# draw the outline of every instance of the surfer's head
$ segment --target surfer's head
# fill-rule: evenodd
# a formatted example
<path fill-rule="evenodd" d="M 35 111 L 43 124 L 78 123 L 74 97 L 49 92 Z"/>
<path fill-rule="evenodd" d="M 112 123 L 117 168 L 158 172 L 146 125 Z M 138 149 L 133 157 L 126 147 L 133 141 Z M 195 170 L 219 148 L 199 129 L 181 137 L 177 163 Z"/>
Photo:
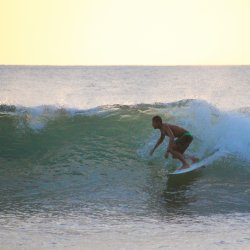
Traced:
<path fill-rule="evenodd" d="M 152 125 L 154 129 L 160 129 L 162 126 L 162 118 L 159 116 L 154 116 L 152 119 Z"/>

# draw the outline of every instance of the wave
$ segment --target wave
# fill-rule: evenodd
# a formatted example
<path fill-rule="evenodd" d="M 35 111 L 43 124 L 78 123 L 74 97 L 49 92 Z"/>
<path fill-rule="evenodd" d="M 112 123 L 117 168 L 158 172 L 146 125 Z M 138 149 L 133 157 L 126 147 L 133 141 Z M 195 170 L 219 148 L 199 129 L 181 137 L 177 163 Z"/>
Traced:
<path fill-rule="evenodd" d="M 229 112 L 225 112 L 206 102 L 201 100 L 181 100 L 181 102 L 129 105 L 118 105 L 102 106 L 91 109 L 83 110 L 52 106 L 27 107 L 8 105 L 0 105 L 0 138 L 1 142 L 0 151 L 1 158 L 15 159 L 25 157 L 39 157 L 52 149 L 56 152 L 63 146 L 74 147 L 83 152 L 86 158 L 94 157 L 96 151 L 117 152 L 120 157 L 125 155 L 126 160 L 133 158 L 135 154 L 142 159 L 149 159 L 148 153 L 157 139 L 159 135 L 158 131 L 154 131 L 151 126 L 151 117 L 156 114 L 161 115 L 164 121 L 180 125 L 191 131 L 195 139 L 189 150 L 201 158 L 218 148 L 228 154 L 238 158 L 242 161 L 250 162 L 250 117 L 248 108 Z M 161 147 L 155 157 L 159 157 L 163 153 L 164 147 Z"/>

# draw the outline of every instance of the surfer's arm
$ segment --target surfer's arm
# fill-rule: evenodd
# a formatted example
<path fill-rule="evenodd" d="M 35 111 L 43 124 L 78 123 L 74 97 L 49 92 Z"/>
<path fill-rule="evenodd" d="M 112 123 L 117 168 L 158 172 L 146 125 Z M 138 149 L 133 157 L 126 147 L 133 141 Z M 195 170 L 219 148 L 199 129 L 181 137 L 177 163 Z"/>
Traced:
<path fill-rule="evenodd" d="M 150 155 L 152 155 L 157 147 L 162 143 L 165 137 L 165 136 L 162 132 L 161 135 L 154 147 L 150 152 Z"/>
<path fill-rule="evenodd" d="M 167 126 L 165 128 L 167 133 L 169 137 L 169 142 L 166 153 L 166 155 L 174 142 L 174 138 L 175 138 L 173 133 L 171 129 Z"/>

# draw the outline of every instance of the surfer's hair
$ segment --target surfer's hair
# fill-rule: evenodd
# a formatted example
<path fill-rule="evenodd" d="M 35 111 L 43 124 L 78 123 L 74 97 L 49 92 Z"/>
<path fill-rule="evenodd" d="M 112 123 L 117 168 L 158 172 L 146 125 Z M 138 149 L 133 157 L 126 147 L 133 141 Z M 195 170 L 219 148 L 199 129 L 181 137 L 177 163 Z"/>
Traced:
<path fill-rule="evenodd" d="M 154 116 L 152 119 L 153 122 L 162 123 L 162 118 L 161 117 L 157 115 L 158 116 Z"/>

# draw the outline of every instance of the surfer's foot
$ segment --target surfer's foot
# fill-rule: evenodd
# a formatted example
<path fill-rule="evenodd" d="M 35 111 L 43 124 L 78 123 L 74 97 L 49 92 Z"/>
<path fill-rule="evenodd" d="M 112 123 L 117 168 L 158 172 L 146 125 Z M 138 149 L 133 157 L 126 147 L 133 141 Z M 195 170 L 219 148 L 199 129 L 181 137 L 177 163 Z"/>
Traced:
<path fill-rule="evenodd" d="M 180 170 L 185 169 L 190 167 L 190 165 L 189 164 L 185 164 L 179 168 L 177 169 Z"/>
<path fill-rule="evenodd" d="M 192 160 L 192 164 L 197 163 L 199 160 L 200 162 L 200 159 L 195 157 L 192 157 L 191 160 Z"/>

